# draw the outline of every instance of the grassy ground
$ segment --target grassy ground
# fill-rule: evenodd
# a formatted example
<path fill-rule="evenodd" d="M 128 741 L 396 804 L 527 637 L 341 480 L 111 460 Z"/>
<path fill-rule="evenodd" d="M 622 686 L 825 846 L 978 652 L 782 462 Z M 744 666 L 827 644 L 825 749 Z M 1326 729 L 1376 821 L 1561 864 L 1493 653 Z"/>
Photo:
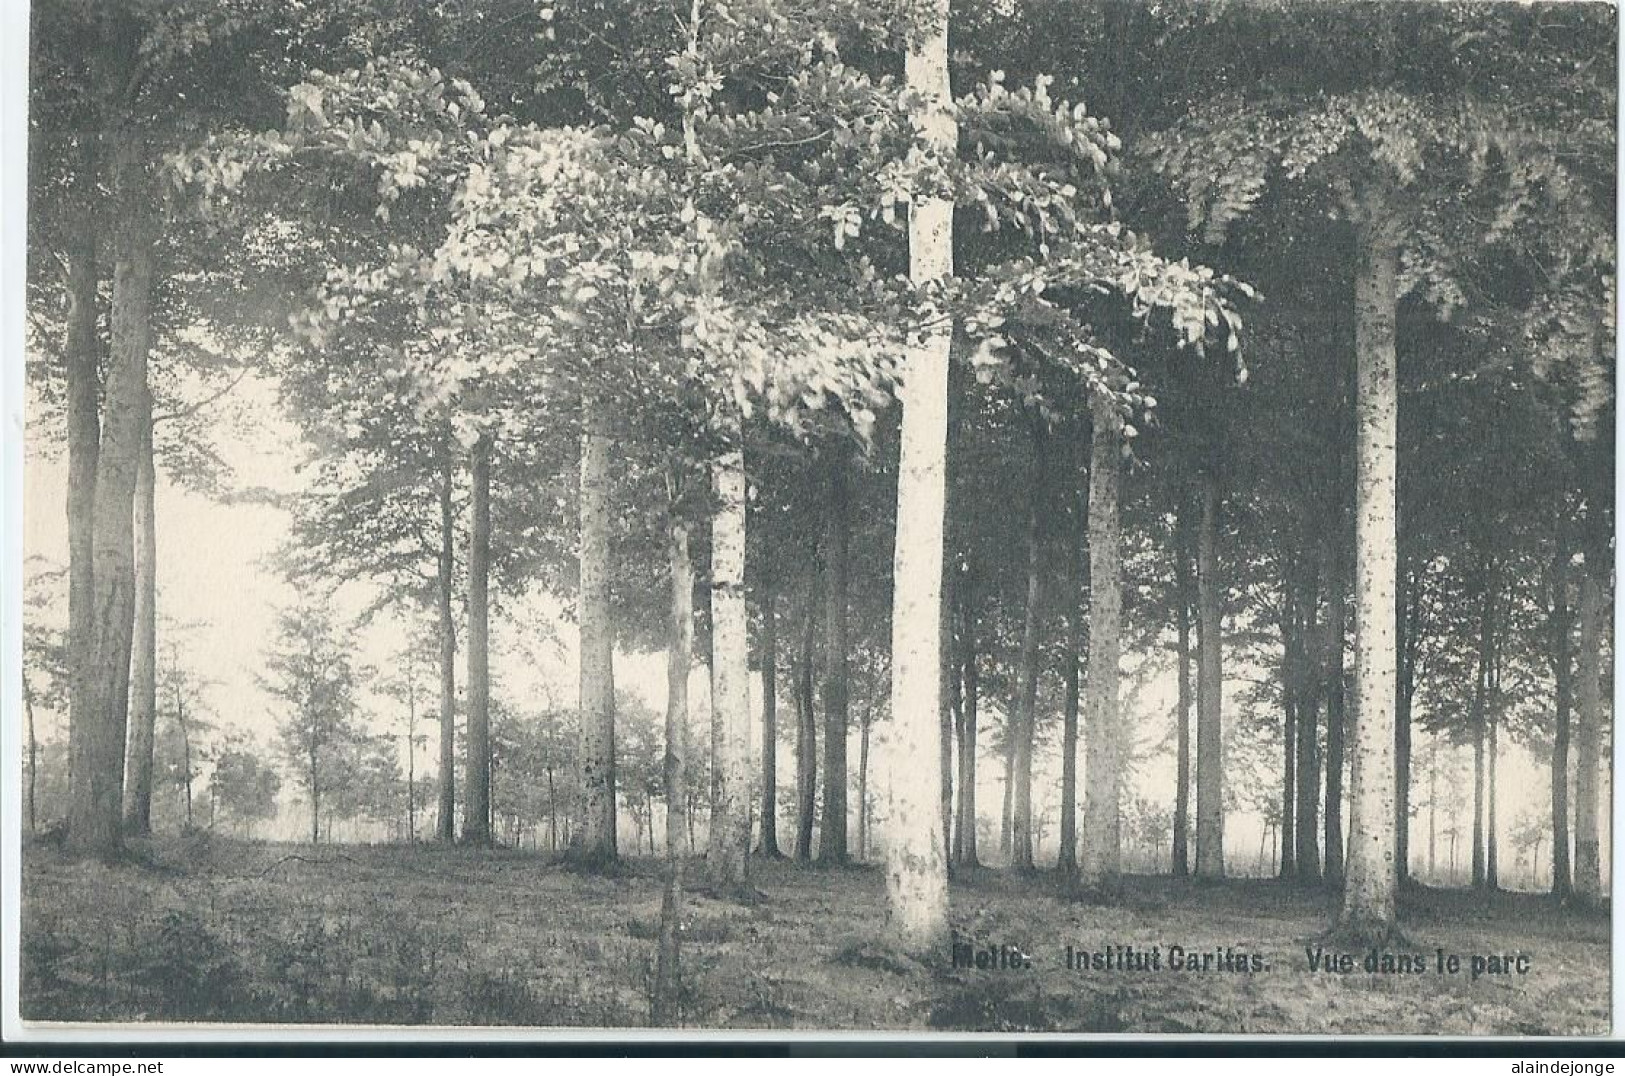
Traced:
<path fill-rule="evenodd" d="M 1310 972 L 1306 954 L 1331 918 L 1333 898 L 1259 881 L 1200 886 L 1161 878 L 1129 878 L 1119 901 L 1106 906 L 1062 899 L 1048 878 L 983 871 L 953 883 L 954 929 L 979 947 L 1010 945 L 1033 958 L 1030 970 L 952 969 L 946 953 L 923 962 L 889 950 L 879 938 L 885 895 L 877 869 L 829 871 L 757 862 L 758 901 L 739 903 L 691 895 L 683 933 L 684 1025 L 693 1027 L 833 1030 L 913 1029 L 1250 1033 L 1601 1034 L 1609 1028 L 1609 928 L 1605 915 L 1556 908 L 1540 897 L 1416 890 L 1403 900 L 1404 950 L 1424 956 L 1424 974 L 1369 975 L 1357 966 L 1349 973 Z M 254 1022 L 645 1027 L 661 892 L 659 863 L 635 860 L 617 877 L 583 876 L 526 853 L 426 847 L 297 847 L 194 838 L 138 845 L 132 865 L 110 868 L 69 862 L 48 846 L 30 846 L 24 856 L 22 1015 L 33 1020 L 214 1020 Z M 1160 946 L 1162 971 L 1074 971 L 1066 967 L 1066 947 Z M 1174 944 L 1193 954 L 1216 949 L 1261 956 L 1269 968 L 1255 973 L 1168 970 Z M 1472 954 L 1509 954 L 1514 971 L 1471 977 Z M 1461 974 L 1435 973 L 1438 948 L 1461 956 Z"/>

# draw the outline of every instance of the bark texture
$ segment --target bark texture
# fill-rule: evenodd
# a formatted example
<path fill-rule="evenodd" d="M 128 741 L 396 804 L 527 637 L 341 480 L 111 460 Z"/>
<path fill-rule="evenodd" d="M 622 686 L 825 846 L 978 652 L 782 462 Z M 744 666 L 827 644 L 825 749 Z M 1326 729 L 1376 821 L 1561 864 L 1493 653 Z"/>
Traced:
<path fill-rule="evenodd" d="M 885 872 L 889 929 L 901 946 L 923 952 L 940 951 L 948 936 L 947 870 L 940 814 L 941 770 L 920 760 L 935 760 L 940 751 L 940 611 L 945 527 L 948 378 L 953 326 L 941 320 L 923 330 L 908 348 L 899 395 L 902 406 L 894 562 L 892 724 L 879 760 L 881 821 L 886 845 Z M 928 147 L 945 156 L 954 155 L 957 139 L 948 70 L 948 1 L 928 0 L 910 37 L 905 63 L 905 86 L 916 96 L 914 120 Z M 917 286 L 953 276 L 953 201 L 939 196 L 922 196 L 911 204 L 909 219 L 910 278 Z"/>
<path fill-rule="evenodd" d="M 718 456 L 712 468 L 715 514 L 712 520 L 712 646 L 714 743 L 719 730 L 721 753 L 714 761 L 716 776 L 711 817 L 712 834 L 707 867 L 711 889 L 720 892 L 740 890 L 748 885 L 748 857 L 751 832 L 749 800 L 751 779 L 748 651 L 745 579 L 746 541 L 746 479 L 742 449 L 733 447 Z M 736 443 L 740 433 L 737 417 L 729 430 Z"/>
<path fill-rule="evenodd" d="M 1222 626 L 1222 585 L 1218 577 L 1217 535 L 1221 496 L 1216 472 L 1206 467 L 1203 473 L 1197 541 L 1197 573 L 1199 628 L 1197 754 L 1197 801 L 1196 876 L 1217 879 L 1225 874 L 1223 840 Z"/>
<path fill-rule="evenodd" d="M 615 697 L 613 663 L 613 622 L 610 587 L 612 529 L 610 487 L 613 446 L 602 402 L 590 391 L 582 399 L 583 426 L 580 466 L 580 527 L 578 621 L 580 640 L 579 710 L 581 723 L 580 764 L 581 801 L 579 826 L 572 842 L 572 855 L 582 862 L 603 864 L 617 859 L 615 743 Z"/>
<path fill-rule="evenodd" d="M 466 768 L 462 839 L 467 843 L 486 846 L 491 843 L 491 771 L 489 645 L 489 607 L 488 596 L 491 549 L 491 460 L 493 447 L 490 435 L 483 435 L 474 446 L 471 458 L 471 521 L 468 563 L 467 694 L 468 712 L 465 750 Z"/>
<path fill-rule="evenodd" d="M 70 733 L 70 796 L 67 845 L 72 853 L 110 860 L 122 853 L 122 815 L 131 651 L 135 608 L 134 535 L 134 497 L 143 428 L 142 413 L 151 345 L 155 231 L 149 218 L 151 200 L 145 144 L 128 129 L 115 134 L 114 183 L 121 219 L 114 233 L 115 250 L 110 352 L 93 501 L 92 606 L 88 627 L 89 657 L 85 667 L 85 714 L 77 737 Z"/>
<path fill-rule="evenodd" d="M 452 503 L 453 474 L 448 444 L 443 459 L 439 493 L 441 525 L 441 542 L 437 566 L 437 604 L 440 682 L 439 794 L 436 827 L 436 840 L 447 844 L 455 841 L 456 777 L 456 668 L 456 632 L 453 610 L 455 522 Z"/>
<path fill-rule="evenodd" d="M 125 829 L 131 835 L 150 835 L 157 700 L 156 663 L 157 630 L 156 611 L 156 545 L 155 464 L 153 444 L 153 411 L 150 391 L 143 394 L 141 413 L 142 428 L 137 466 L 134 511 L 135 607 L 131 661 L 130 722 L 126 761 L 125 800 Z"/>
<path fill-rule="evenodd" d="M 1341 925 L 1348 934 L 1374 942 L 1385 942 L 1394 932 L 1397 879 L 1394 834 L 1395 785 L 1394 750 L 1396 670 L 1395 599 L 1397 567 L 1396 492 L 1398 391 L 1395 334 L 1399 242 L 1397 230 L 1381 204 L 1367 204 L 1357 226 L 1357 257 L 1355 287 L 1356 355 L 1355 701 L 1351 748 L 1354 760 L 1350 824 Z"/>
<path fill-rule="evenodd" d="M 1122 420 L 1109 399 L 1097 395 L 1091 404 L 1092 419 L 1089 514 L 1090 639 L 1087 676 L 1086 777 L 1083 844 L 1078 873 L 1079 885 L 1094 889 L 1115 887 L 1120 870 L 1121 846 L 1119 795 L 1121 776 L 1120 757 L 1119 670 L 1121 602 L 1121 547 L 1119 506 Z"/>

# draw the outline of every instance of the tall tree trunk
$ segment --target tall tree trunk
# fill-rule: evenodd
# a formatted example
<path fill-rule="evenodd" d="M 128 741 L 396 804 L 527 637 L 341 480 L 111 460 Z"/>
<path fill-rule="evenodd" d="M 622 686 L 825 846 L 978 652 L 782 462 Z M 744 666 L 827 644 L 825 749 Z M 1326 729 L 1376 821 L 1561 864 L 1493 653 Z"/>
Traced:
<path fill-rule="evenodd" d="M 979 867 L 976 796 L 979 707 L 979 686 L 976 623 L 973 600 L 973 580 L 967 572 L 956 591 L 961 618 L 960 641 L 961 645 L 962 715 L 959 749 L 957 846 L 959 867 Z"/>
<path fill-rule="evenodd" d="M 817 861 L 826 865 L 840 865 L 848 860 L 847 741 L 849 714 L 847 618 L 848 614 L 849 530 L 849 492 L 844 459 L 830 460 L 830 484 L 826 512 L 825 671 L 823 693 L 825 716 L 824 747 L 825 787 Z M 931 758 L 937 754 L 934 743 Z"/>
<path fill-rule="evenodd" d="M 1320 779 L 1318 727 L 1319 678 L 1311 675 L 1311 662 L 1318 660 L 1319 650 L 1316 645 L 1318 596 L 1313 572 L 1306 570 L 1298 584 L 1298 602 L 1300 607 L 1294 667 L 1292 677 L 1297 705 L 1299 748 L 1297 771 L 1297 841 L 1296 858 L 1300 879 L 1311 884 L 1320 880 L 1319 825 Z"/>
<path fill-rule="evenodd" d="M 1180 878 L 1189 875 L 1191 745 L 1191 679 L 1193 650 L 1191 644 L 1191 608 L 1193 604 L 1193 589 L 1190 559 L 1191 547 L 1190 505 L 1188 496 L 1180 496 L 1176 508 L 1175 558 L 1177 697 L 1176 732 L 1176 782 L 1173 827 L 1173 873 Z"/>
<path fill-rule="evenodd" d="M 1578 655 L 1578 721 L 1574 788 L 1576 813 L 1574 838 L 1573 889 L 1579 899 L 1594 903 L 1602 898 L 1599 821 L 1601 744 L 1604 718 L 1601 685 L 1601 647 L 1603 628 L 1604 588 L 1609 566 L 1598 548 L 1607 549 L 1600 543 L 1590 543 L 1586 550 L 1586 564 L 1580 580 L 1579 613 L 1580 648 Z"/>
<path fill-rule="evenodd" d="M 1344 842 L 1342 812 L 1344 757 L 1344 673 L 1343 652 L 1346 623 L 1342 559 L 1339 555 L 1342 540 L 1340 531 L 1324 537 L 1322 544 L 1323 569 L 1327 603 L 1327 615 L 1323 659 L 1326 724 L 1324 846 L 1325 879 L 1335 887 L 1343 882 L 1343 850 Z"/>
<path fill-rule="evenodd" d="M 152 201 L 144 143 L 127 128 L 116 133 L 115 188 L 121 219 L 114 233 L 115 254 L 110 355 L 93 501 L 92 593 L 85 723 L 72 745 L 67 847 L 74 853 L 110 860 L 121 854 L 124 771 L 135 594 L 133 509 L 152 334 L 155 230 L 149 220 Z"/>
<path fill-rule="evenodd" d="M 1297 696 L 1293 688 L 1291 669 L 1293 644 L 1287 641 L 1283 658 L 1282 688 L 1283 692 L 1283 778 L 1281 808 L 1280 842 L 1281 846 L 1279 876 L 1284 880 L 1295 880 L 1298 876 L 1296 853 L 1296 805 L 1298 778 L 1297 772 L 1298 720 Z"/>
<path fill-rule="evenodd" d="M 1012 827 L 1012 863 L 1017 869 L 1030 870 L 1034 867 L 1032 792 L 1032 779 L 1038 673 L 1039 604 L 1043 586 L 1040 520 L 1043 490 L 1047 482 L 1047 440 L 1042 417 L 1036 414 L 1030 416 L 1033 455 L 1026 530 L 1028 563 L 1026 599 L 1018 663 L 1018 689 L 1014 717 L 1015 746 L 1014 757 L 1014 811 Z"/>
<path fill-rule="evenodd" d="M 1211 467 L 1202 468 L 1201 509 L 1197 538 L 1197 574 L 1199 625 L 1197 756 L 1197 825 L 1196 872 L 1199 877 L 1216 878 L 1224 876 L 1223 834 L 1222 633 L 1222 585 L 1218 578 L 1217 538 L 1220 497 L 1217 472 Z"/>
<path fill-rule="evenodd" d="M 771 580 L 764 586 L 761 601 L 762 630 L 760 644 L 760 671 L 762 686 L 761 804 L 760 811 L 759 850 L 762 855 L 775 859 L 783 858 L 777 835 L 777 670 L 777 619 L 776 598 Z"/>
<path fill-rule="evenodd" d="M 812 855 L 816 802 L 817 742 L 814 690 L 813 654 L 816 604 L 814 598 L 816 581 L 809 583 L 800 651 L 796 668 L 797 740 L 797 831 L 793 856 L 797 862 L 810 862 Z"/>
<path fill-rule="evenodd" d="M 468 674 L 467 697 L 468 704 L 463 839 L 466 844 L 491 845 L 491 774 L 488 586 L 491 546 L 491 517 L 490 498 L 492 438 L 486 433 L 474 444 L 471 462 L 471 535 L 468 563 Z"/>
<path fill-rule="evenodd" d="M 1414 694 L 1414 672 L 1420 600 L 1419 583 L 1413 575 L 1402 587 L 1403 609 L 1395 608 L 1398 627 L 1395 736 L 1395 858 L 1397 883 L 1402 885 L 1409 879 L 1409 843 L 1412 745 L 1412 702 Z"/>
<path fill-rule="evenodd" d="M 125 828 L 129 834 L 143 836 L 151 833 L 151 802 L 157 706 L 156 660 L 156 560 L 155 471 L 152 400 L 150 391 L 142 393 L 141 428 L 136 476 L 134 515 L 135 604 L 131 664 L 130 704 L 131 712 L 126 764 L 125 797 Z"/>
<path fill-rule="evenodd" d="M 726 434 L 733 443 L 712 463 L 713 489 L 716 507 L 712 522 L 712 613 L 713 729 L 720 724 L 722 752 L 714 761 L 717 777 L 711 815 L 712 839 L 707 867 L 709 884 L 717 892 L 742 891 L 747 885 L 751 829 L 749 805 L 750 784 L 748 646 L 745 583 L 747 493 L 743 451 L 738 443 L 743 431 L 737 411 L 731 410 Z"/>
<path fill-rule="evenodd" d="M 948 931 L 947 867 L 940 827 L 941 772 L 918 761 L 938 756 L 940 734 L 940 612 L 946 500 L 947 382 L 953 331 L 947 319 L 938 319 L 920 332 L 907 354 L 899 393 L 902 407 L 893 579 L 892 652 L 892 726 L 880 758 L 882 821 L 885 833 L 889 928 L 905 947 L 935 952 L 946 942 Z M 910 32 L 905 67 L 905 86 L 914 96 L 914 120 L 928 150 L 950 158 L 958 142 L 948 70 L 948 0 L 932 0 Z M 909 216 L 910 278 L 917 287 L 953 277 L 952 200 L 931 194 L 915 198 Z"/>
<path fill-rule="evenodd" d="M 616 813 L 615 698 L 613 663 L 614 632 L 611 605 L 611 461 L 613 449 L 603 402 L 589 389 L 582 394 L 582 437 L 580 467 L 580 528 L 578 621 L 580 644 L 579 709 L 581 717 L 580 775 L 581 805 L 579 827 L 571 840 L 574 858 L 590 864 L 604 864 L 617 859 Z"/>
<path fill-rule="evenodd" d="M 1552 869 L 1552 894 L 1560 900 L 1567 899 L 1571 892 L 1569 776 L 1574 666 L 1572 637 L 1573 629 L 1569 603 L 1568 566 L 1570 552 L 1564 540 L 1566 532 L 1560 523 L 1558 530 L 1558 548 L 1554 555 L 1551 570 L 1550 638 L 1549 655 L 1554 677 L 1554 739 L 1551 766 Z"/>
<path fill-rule="evenodd" d="M 1486 750 L 1488 722 L 1488 696 L 1494 622 L 1494 594 L 1493 571 L 1486 565 L 1483 575 L 1476 674 L 1471 710 L 1472 732 L 1474 739 L 1474 774 L 1472 884 L 1474 888 L 1484 887 L 1486 880 L 1485 839 Z"/>
<path fill-rule="evenodd" d="M 22 683 L 26 724 L 27 754 L 27 779 L 25 804 L 27 832 L 31 835 L 37 833 L 37 796 L 39 747 L 38 743 L 32 692 L 25 675 Z"/>
<path fill-rule="evenodd" d="M 1077 752 L 1080 703 L 1080 663 L 1086 625 L 1081 608 L 1081 559 L 1087 540 L 1087 496 L 1080 490 L 1073 504 L 1073 533 L 1068 537 L 1064 591 L 1066 606 L 1067 637 L 1063 659 L 1064 685 L 1062 755 L 1060 840 L 1057 867 L 1063 877 L 1073 878 L 1077 871 Z"/>
<path fill-rule="evenodd" d="M 436 840 L 447 844 L 455 840 L 456 770 L 456 686 L 455 679 L 456 635 L 453 608 L 455 523 L 452 506 L 453 466 L 448 436 L 443 446 L 442 469 L 439 493 L 441 541 L 437 566 L 437 603 L 440 683 L 439 718 L 440 723 L 438 808 L 436 824 Z"/>
<path fill-rule="evenodd" d="M 1079 867 L 1079 884 L 1090 889 L 1115 888 L 1120 869 L 1120 751 L 1119 676 L 1121 593 L 1121 550 L 1119 500 L 1122 419 L 1110 398 L 1096 393 L 1091 402 L 1092 419 L 1089 516 L 1090 638 L 1087 678 L 1086 776 L 1083 847 Z"/>
<path fill-rule="evenodd" d="M 95 201 L 93 160 L 87 152 L 79 182 L 83 205 L 72 223 L 68 256 L 68 308 L 64 343 L 68 456 L 69 614 L 68 652 L 70 761 L 81 756 L 80 739 L 95 723 L 91 658 L 94 622 L 93 558 L 94 510 L 100 430 L 99 414 L 101 387 L 99 368 L 98 315 L 97 216 L 91 211 Z"/>
<path fill-rule="evenodd" d="M 1486 862 L 1485 884 L 1490 891 L 1499 890 L 1497 792 L 1499 676 L 1494 664 L 1495 658 L 1492 662 L 1492 675 L 1489 693 L 1486 778 L 1487 783 Z"/>
<path fill-rule="evenodd" d="M 862 861 L 867 859 L 869 848 L 868 782 L 872 719 L 872 713 L 866 710 L 861 720 L 858 790 L 858 859 Z"/>
<path fill-rule="evenodd" d="M 1397 564 L 1396 483 L 1398 391 L 1395 337 L 1399 232 L 1379 197 L 1369 198 L 1357 225 L 1355 293 L 1356 345 L 1356 583 L 1355 708 L 1351 745 L 1354 759 L 1350 824 L 1341 925 L 1345 933 L 1375 943 L 1386 942 L 1395 930 L 1397 877 L 1394 858 L 1395 597 Z"/>

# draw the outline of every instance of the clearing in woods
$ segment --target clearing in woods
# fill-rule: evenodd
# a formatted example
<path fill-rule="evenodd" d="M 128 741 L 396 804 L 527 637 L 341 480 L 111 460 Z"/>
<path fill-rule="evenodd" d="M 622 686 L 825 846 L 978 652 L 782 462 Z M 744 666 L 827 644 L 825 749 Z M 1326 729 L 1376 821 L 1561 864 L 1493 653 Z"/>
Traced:
<path fill-rule="evenodd" d="M 1609 932 L 1605 913 L 1553 908 L 1544 896 L 1413 889 L 1404 898 L 1405 950 L 1425 960 L 1422 973 L 1367 975 L 1359 952 L 1352 972 L 1310 971 L 1309 956 L 1335 905 L 1332 895 L 1257 880 L 1204 885 L 1165 878 L 1127 878 L 1121 902 L 1102 906 L 1063 899 L 1050 876 L 982 870 L 952 885 L 953 926 L 972 949 L 1028 968 L 954 968 L 949 953 L 925 963 L 891 951 L 877 940 L 885 909 L 882 879 L 875 868 L 819 869 L 755 861 L 756 902 L 740 903 L 691 894 L 683 934 L 683 1026 L 708 1028 L 1206 1033 L 1603 1034 L 1609 1029 Z M 631 861 L 613 878 L 577 874 L 536 854 L 427 846 L 299 846 L 200 839 L 138 842 L 131 865 L 108 867 L 71 862 L 50 845 L 31 844 L 24 855 L 22 1016 L 32 1020 L 192 1021 L 620 1027 L 646 1027 L 662 885 L 658 860 Z M 1067 947 L 1123 964 L 1123 946 L 1158 955 L 1160 969 L 1068 970 Z M 1512 956 L 1503 969 L 1473 975 L 1472 955 Z M 1438 949 L 1461 957 L 1459 974 L 1436 971 Z M 1223 970 L 1256 955 L 1268 965 L 1260 971 Z M 1197 961 L 1212 952 L 1208 972 L 1168 966 Z"/>

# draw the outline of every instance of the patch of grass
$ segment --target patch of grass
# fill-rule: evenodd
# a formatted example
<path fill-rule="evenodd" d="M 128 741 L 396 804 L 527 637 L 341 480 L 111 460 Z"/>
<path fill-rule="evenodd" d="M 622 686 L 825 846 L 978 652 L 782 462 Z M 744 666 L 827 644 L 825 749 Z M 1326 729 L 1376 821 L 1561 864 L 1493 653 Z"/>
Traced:
<path fill-rule="evenodd" d="M 1166 878 L 1125 877 L 1110 903 L 1078 902 L 1049 876 L 1023 877 L 992 869 L 963 872 L 951 882 L 954 933 L 980 946 L 1014 945 L 1033 957 L 1031 969 L 977 972 L 947 969 L 949 954 L 911 954 L 894 947 L 869 925 L 884 922 L 884 879 L 874 869 L 824 870 L 757 858 L 751 875 L 761 897 L 744 904 L 691 892 L 685 907 L 678 1023 L 686 1027 L 1190 1033 L 1597 1034 L 1608 1029 L 1609 924 L 1604 914 L 1531 895 L 1409 888 L 1401 895 L 1402 945 L 1418 953 L 1526 953 L 1532 960 L 1527 974 L 1467 976 L 1310 973 L 1303 950 L 1325 936 L 1337 913 L 1334 894 L 1258 881 L 1198 885 Z M 437 845 L 321 848 L 212 839 L 143 840 L 139 859 L 112 868 L 74 862 L 47 841 L 24 848 L 22 1000 L 24 1018 L 36 1021 L 197 1021 L 628 1027 L 648 1024 L 664 865 L 654 859 L 630 861 L 611 874 L 570 870 L 544 855 Z M 1114 945 L 1183 950 L 1259 953 L 1270 967 L 1259 973 L 1080 971 L 1065 966 L 1065 949 L 1090 950 Z"/>

